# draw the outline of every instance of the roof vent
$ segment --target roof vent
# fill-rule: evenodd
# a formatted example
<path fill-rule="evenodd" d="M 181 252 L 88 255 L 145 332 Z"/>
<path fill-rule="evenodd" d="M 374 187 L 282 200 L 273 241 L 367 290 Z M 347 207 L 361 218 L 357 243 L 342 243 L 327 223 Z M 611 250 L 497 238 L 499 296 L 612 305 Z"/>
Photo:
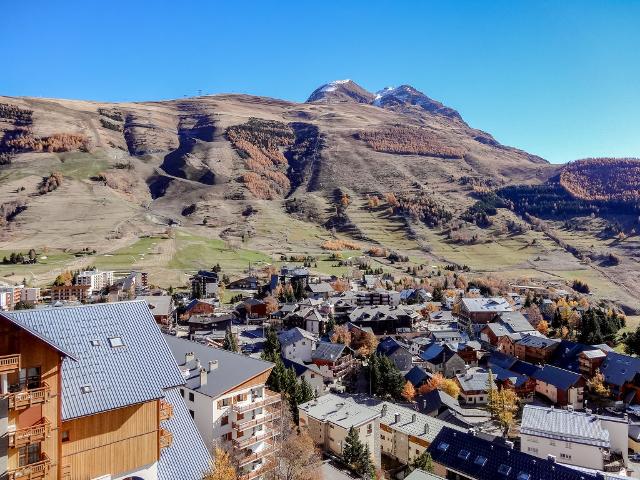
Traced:
<path fill-rule="evenodd" d="M 219 364 L 218 361 L 219 360 L 208 361 L 208 372 L 210 372 L 213 370 L 217 369 Z"/>
<path fill-rule="evenodd" d="M 429 425 L 425 423 L 423 431 L 424 436 L 425 435 L 429 433 Z"/>
<path fill-rule="evenodd" d="M 412 415 L 412 423 L 415 423 L 417 419 L 417 415 L 418 414 L 414 413 Z"/>
<path fill-rule="evenodd" d="M 400 421 L 400 413 L 395 413 L 394 417 L 394 421 L 395 423 L 399 423 Z"/>
<path fill-rule="evenodd" d="M 386 416 L 387 412 L 387 405 L 385 404 L 383 404 L 381 414 L 382 412 L 382 416 Z M 425 403 L 426 405 L 426 400 Z"/>
<path fill-rule="evenodd" d="M 510 449 L 513 450 L 514 446 L 514 442 L 512 441 L 505 441 L 505 445 Z"/>

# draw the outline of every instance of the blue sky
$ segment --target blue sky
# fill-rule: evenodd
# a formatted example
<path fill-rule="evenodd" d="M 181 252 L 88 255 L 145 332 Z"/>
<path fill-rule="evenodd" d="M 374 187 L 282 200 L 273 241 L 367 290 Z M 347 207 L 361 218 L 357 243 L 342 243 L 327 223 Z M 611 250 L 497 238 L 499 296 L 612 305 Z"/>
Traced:
<path fill-rule="evenodd" d="M 303 101 L 316 86 L 334 79 L 351 78 L 373 92 L 387 85 L 409 84 L 459 111 L 470 125 L 490 132 L 502 142 L 542 156 L 555 163 L 591 156 L 640 156 L 640 1 L 420 1 L 410 2 L 344 1 L 340 2 L 274 1 L 119 1 L 31 0 L 3 5 L 0 33 L 4 69 L 0 73 L 0 95 L 20 95 L 105 100 L 156 100 L 203 93 L 240 92 Z"/>

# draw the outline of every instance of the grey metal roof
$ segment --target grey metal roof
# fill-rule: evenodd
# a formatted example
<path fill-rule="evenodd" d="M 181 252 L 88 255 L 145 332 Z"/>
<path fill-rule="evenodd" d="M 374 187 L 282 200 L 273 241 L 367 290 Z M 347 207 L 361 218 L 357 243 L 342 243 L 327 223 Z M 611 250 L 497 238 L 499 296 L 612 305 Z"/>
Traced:
<path fill-rule="evenodd" d="M 443 477 L 418 469 L 416 469 L 407 476 L 406 475 L 405 480 L 443 480 Z"/>
<path fill-rule="evenodd" d="M 273 364 L 268 362 L 225 350 L 211 347 L 170 335 L 164 335 L 165 339 L 183 374 L 186 387 L 211 397 L 215 398 L 242 383 L 272 368 Z M 205 385 L 200 385 L 200 376 L 196 360 L 185 363 L 185 357 L 186 353 L 192 353 L 205 370 L 209 361 L 217 361 L 217 367 L 207 373 L 207 380 Z"/>
<path fill-rule="evenodd" d="M 312 353 L 312 359 L 316 360 L 320 360 L 335 361 L 341 357 L 346 347 L 346 345 L 338 343 L 320 342 L 317 347 Z"/>
<path fill-rule="evenodd" d="M 136 297 L 136 300 L 142 300 L 147 302 L 151 311 L 153 315 L 164 315 L 168 316 L 171 312 L 172 298 L 170 295 L 159 295 L 157 296 L 140 296 Z"/>
<path fill-rule="evenodd" d="M 456 377 L 460 385 L 463 392 L 478 391 L 487 391 L 489 383 L 489 371 L 479 368 L 475 369 L 471 369 L 466 373 L 457 374 Z M 495 375 L 492 376 L 495 380 Z"/>
<path fill-rule="evenodd" d="M 603 428 L 599 416 L 575 411 L 552 408 L 524 405 L 522 420 L 520 431 L 524 434 L 569 442 L 591 445 L 606 448 L 610 448 L 610 440 L 609 431 Z"/>
<path fill-rule="evenodd" d="M 503 297 L 496 297 L 486 298 L 481 297 L 477 298 L 463 298 L 462 303 L 469 312 L 504 312 L 513 311 L 511 306 Z"/>
<path fill-rule="evenodd" d="M 306 330 L 297 327 L 291 329 L 280 333 L 278 336 L 281 345 L 286 346 L 295 343 L 304 339 L 312 341 L 316 341 L 316 337 L 311 333 Z"/>
<path fill-rule="evenodd" d="M 332 423 L 346 429 L 359 426 L 371 421 L 380 416 L 380 412 L 364 405 L 358 404 L 348 397 L 344 398 L 330 393 L 300 405 L 298 408 L 302 411 L 306 412 L 308 416 L 324 422 Z"/>
<path fill-rule="evenodd" d="M 447 426 L 456 430 L 465 431 L 463 428 L 450 424 L 431 416 L 419 413 L 414 410 L 389 402 L 382 402 L 378 404 L 370 407 L 380 412 L 381 416 L 380 423 L 388 426 L 393 429 L 404 433 L 410 435 L 418 437 L 431 443 L 443 427 Z M 396 421 L 396 415 L 398 415 L 398 421 Z"/>
<path fill-rule="evenodd" d="M 158 480 L 201 480 L 210 468 L 212 459 L 206 446 L 190 415 L 182 397 L 177 389 L 170 389 L 165 392 L 165 398 L 173 407 L 173 417 L 162 422 L 162 426 L 172 433 L 173 437 L 172 443 L 169 447 L 162 449 L 158 463 Z"/>
<path fill-rule="evenodd" d="M 72 355 L 77 361 L 64 358 L 62 366 L 62 419 L 66 420 L 162 398 L 164 389 L 183 384 L 184 380 L 158 327 L 146 303 L 142 301 L 131 301 L 60 308 L 15 311 L 7 314 L 18 324 L 38 332 Z M 112 347 L 108 339 L 119 336 L 123 345 Z M 91 385 L 91 393 L 81 393 L 81 386 Z M 100 345 L 92 345 L 91 340 L 97 340 Z"/>

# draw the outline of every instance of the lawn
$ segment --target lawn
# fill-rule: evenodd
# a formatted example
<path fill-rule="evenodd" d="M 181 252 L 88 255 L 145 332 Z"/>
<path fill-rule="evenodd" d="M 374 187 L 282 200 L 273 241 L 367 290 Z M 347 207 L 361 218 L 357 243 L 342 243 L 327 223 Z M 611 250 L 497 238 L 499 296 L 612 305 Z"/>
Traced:
<path fill-rule="evenodd" d="M 98 255 L 93 258 L 92 264 L 100 269 L 109 270 L 129 270 L 137 264 L 148 259 L 147 257 L 151 255 L 156 255 L 155 251 L 158 245 L 170 240 L 158 237 L 144 237 L 139 239 L 131 245 L 120 249 L 108 254 Z"/>

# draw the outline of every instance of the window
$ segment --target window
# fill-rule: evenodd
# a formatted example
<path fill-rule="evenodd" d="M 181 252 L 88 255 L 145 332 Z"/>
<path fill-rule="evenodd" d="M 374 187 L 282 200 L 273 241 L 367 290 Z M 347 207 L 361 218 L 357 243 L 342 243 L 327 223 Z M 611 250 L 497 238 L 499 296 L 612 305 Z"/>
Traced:
<path fill-rule="evenodd" d="M 184 398 L 185 392 L 183 388 L 180 388 L 180 393 L 183 398 Z"/>
<path fill-rule="evenodd" d="M 193 402 L 194 400 L 194 394 L 193 392 L 189 392 L 189 401 Z"/>
<path fill-rule="evenodd" d="M 330 429 L 334 429 L 335 428 L 333 424 L 331 424 L 329 425 Z"/>
<path fill-rule="evenodd" d="M 463 459 L 461 460 L 466 460 L 468 459 L 470 455 L 470 451 L 466 450 L 467 449 L 462 449 L 458 454 L 458 458 Z"/>
<path fill-rule="evenodd" d="M 101 344 L 100 340 L 98 339 L 93 339 L 89 341 L 92 346 L 100 346 Z"/>
<path fill-rule="evenodd" d="M 85 394 L 93 392 L 92 391 L 92 386 L 90 385 L 85 385 L 80 387 L 81 393 Z"/>
<path fill-rule="evenodd" d="M 29 465 L 36 462 L 40 461 L 41 457 L 40 448 L 40 443 L 36 443 L 31 445 L 26 446 L 19 449 L 19 466 L 21 467 Z"/>
<path fill-rule="evenodd" d="M 573 457 L 570 454 L 562 453 L 560 454 L 560 458 L 566 459 L 570 459 Z"/>
<path fill-rule="evenodd" d="M 66 442 L 69 441 L 69 430 L 63 430 L 61 434 L 61 440 L 62 442 Z"/>
<path fill-rule="evenodd" d="M 441 451 L 446 452 L 449 447 L 449 444 L 445 442 L 440 442 L 437 448 Z"/>
<path fill-rule="evenodd" d="M 40 367 L 31 367 L 29 368 L 24 368 L 20 369 L 19 374 L 19 389 L 23 389 L 26 388 L 30 389 L 39 388 L 41 385 Z"/>
<path fill-rule="evenodd" d="M 231 400 L 230 398 L 226 398 L 222 400 L 222 406 L 229 406 L 231 404 Z"/>
<path fill-rule="evenodd" d="M 487 458 L 483 456 L 477 456 L 475 460 L 474 459 L 474 464 L 481 467 L 484 466 L 487 460 Z"/>
<path fill-rule="evenodd" d="M 226 440 L 231 441 L 233 437 L 232 434 L 232 432 L 228 432 L 226 435 Z"/>
<path fill-rule="evenodd" d="M 227 416 L 223 416 L 221 419 L 221 425 L 223 426 L 228 424 L 229 422 L 229 417 Z"/>
<path fill-rule="evenodd" d="M 194 417 L 194 412 L 193 410 L 189 410 L 189 414 L 190 414 L 193 420 Z"/>
<path fill-rule="evenodd" d="M 505 476 L 508 476 L 511 470 L 511 467 L 507 465 L 503 464 L 501 464 L 498 469 L 498 473 L 499 473 Z"/>
<path fill-rule="evenodd" d="M 553 440 L 550 440 L 549 444 L 552 446 L 555 446 L 556 444 L 557 443 Z"/>
<path fill-rule="evenodd" d="M 533 453 L 537 454 L 538 452 L 538 448 L 532 447 L 528 447 L 527 451 L 531 453 Z"/>
<path fill-rule="evenodd" d="M 372 424 L 368 424 L 367 427 L 367 435 L 373 434 L 372 433 L 373 428 Z"/>
<path fill-rule="evenodd" d="M 111 337 L 107 340 L 109 340 L 109 343 L 112 348 L 121 347 L 125 346 L 124 345 L 124 344 L 121 337 Z"/>
<path fill-rule="evenodd" d="M 529 480 L 530 478 L 530 474 L 522 471 L 518 473 L 517 480 Z"/>

